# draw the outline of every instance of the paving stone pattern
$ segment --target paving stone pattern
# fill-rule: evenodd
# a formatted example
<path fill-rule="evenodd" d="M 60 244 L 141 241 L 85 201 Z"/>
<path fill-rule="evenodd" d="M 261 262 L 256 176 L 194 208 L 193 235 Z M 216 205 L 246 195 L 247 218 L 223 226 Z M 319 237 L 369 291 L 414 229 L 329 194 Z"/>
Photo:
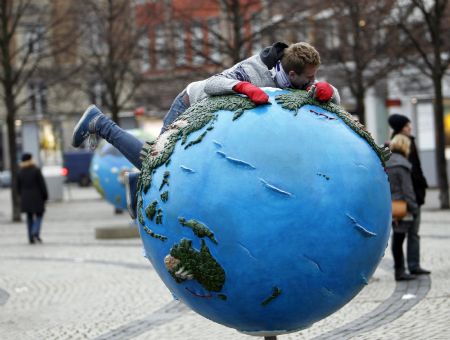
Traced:
<path fill-rule="evenodd" d="M 43 244 L 28 245 L 24 223 L 10 223 L 10 194 L 8 189 L 0 189 L 0 339 L 176 339 L 210 340 L 215 338 L 226 339 L 259 339 L 212 322 L 200 316 L 181 303 L 174 300 L 146 259 L 142 255 L 140 239 L 95 240 L 95 228 L 128 226 L 130 222 L 127 214 L 115 215 L 111 206 L 101 200 L 92 188 L 80 188 L 72 186 L 66 189 L 64 201 L 48 205 L 42 229 Z M 304 339 L 450 339 L 450 213 L 437 210 L 436 193 L 431 191 L 431 200 L 424 209 L 421 231 L 422 239 L 422 264 L 433 271 L 432 276 L 413 281 L 396 283 L 393 279 L 392 257 L 388 248 L 385 257 L 367 286 L 351 302 L 329 317 L 300 332 L 277 336 L 279 340 Z"/>

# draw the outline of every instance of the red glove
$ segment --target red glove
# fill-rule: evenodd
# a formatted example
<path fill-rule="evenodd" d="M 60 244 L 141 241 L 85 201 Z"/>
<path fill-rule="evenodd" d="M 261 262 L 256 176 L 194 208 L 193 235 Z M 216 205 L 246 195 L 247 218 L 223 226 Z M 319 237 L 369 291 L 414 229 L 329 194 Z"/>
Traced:
<path fill-rule="evenodd" d="M 334 92 L 333 88 L 329 83 L 325 82 L 318 82 L 314 84 L 313 84 L 308 91 L 309 95 L 316 99 L 317 101 L 322 102 L 329 102 L 333 98 Z"/>
<path fill-rule="evenodd" d="M 238 82 L 233 88 L 234 91 L 238 93 L 246 95 L 251 101 L 257 105 L 264 104 L 268 103 L 268 99 L 269 99 L 268 95 L 262 90 L 258 87 L 248 82 Z"/>

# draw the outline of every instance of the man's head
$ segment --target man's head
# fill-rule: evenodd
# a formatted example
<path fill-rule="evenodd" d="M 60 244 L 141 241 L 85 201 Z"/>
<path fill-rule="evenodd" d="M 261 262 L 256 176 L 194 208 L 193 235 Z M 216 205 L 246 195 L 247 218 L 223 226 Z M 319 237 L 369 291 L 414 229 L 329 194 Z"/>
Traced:
<path fill-rule="evenodd" d="M 412 129 L 411 122 L 409 118 L 403 115 L 399 114 L 393 114 L 388 118 L 388 122 L 393 131 L 394 134 L 398 134 L 400 133 L 409 137 L 412 133 Z"/>
<path fill-rule="evenodd" d="M 32 159 L 32 155 L 33 154 L 29 153 L 26 152 L 22 154 L 21 161 L 23 162 L 30 161 Z"/>
<path fill-rule="evenodd" d="M 305 89 L 314 83 L 316 74 L 321 62 L 319 53 L 314 47 L 307 43 L 303 42 L 299 42 L 291 45 L 284 50 L 283 56 L 281 59 L 281 64 L 291 83 L 296 88 L 301 89 Z"/>

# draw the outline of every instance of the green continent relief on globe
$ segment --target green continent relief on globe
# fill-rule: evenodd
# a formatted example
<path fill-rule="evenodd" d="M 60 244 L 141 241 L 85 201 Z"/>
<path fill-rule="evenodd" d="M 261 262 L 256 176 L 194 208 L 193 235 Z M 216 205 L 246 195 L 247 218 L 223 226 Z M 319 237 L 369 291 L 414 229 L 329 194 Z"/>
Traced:
<path fill-rule="evenodd" d="M 187 279 L 193 279 L 197 281 L 207 290 L 217 292 L 221 290 L 225 280 L 225 273 L 223 269 L 212 256 L 204 241 L 202 241 L 200 251 L 196 251 L 192 246 L 192 241 L 184 239 L 179 244 L 174 245 L 169 254 L 165 259 L 166 265 L 171 274 L 177 282 L 181 282 Z"/>

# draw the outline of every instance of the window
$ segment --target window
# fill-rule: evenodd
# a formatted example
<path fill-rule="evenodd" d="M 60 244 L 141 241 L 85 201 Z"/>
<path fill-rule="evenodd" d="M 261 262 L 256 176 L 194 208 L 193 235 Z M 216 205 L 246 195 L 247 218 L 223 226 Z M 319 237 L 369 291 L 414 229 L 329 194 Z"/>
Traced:
<path fill-rule="evenodd" d="M 219 37 L 221 37 L 220 30 L 220 22 L 219 18 L 212 18 L 208 20 L 208 39 L 209 53 L 210 57 L 213 62 L 220 62 L 220 47 L 221 45 Z"/>
<path fill-rule="evenodd" d="M 198 22 L 193 24 L 192 29 L 192 42 L 193 56 L 192 63 L 195 65 L 200 65 L 204 63 L 204 56 L 203 51 L 204 43 L 203 39 L 204 37 L 203 33 L 203 29 L 200 23 L 199 24 Z"/>
<path fill-rule="evenodd" d="M 327 31 L 325 35 L 325 43 L 328 48 L 338 48 L 340 44 L 339 33 L 339 29 L 338 24 L 336 20 L 330 20 L 326 23 Z"/>
<path fill-rule="evenodd" d="M 146 72 L 150 70 L 151 66 L 149 51 L 150 41 L 148 37 L 149 36 L 141 36 L 139 39 L 138 43 L 140 58 L 140 66 L 141 72 Z"/>
<path fill-rule="evenodd" d="M 40 25 L 33 25 L 35 26 L 30 26 L 26 28 L 25 36 L 25 40 L 27 45 L 27 53 L 32 54 L 39 54 L 43 52 L 44 46 L 45 30 L 44 26 Z"/>
<path fill-rule="evenodd" d="M 164 69 L 168 68 L 169 64 L 169 60 L 167 54 L 167 52 L 165 34 L 164 26 L 160 25 L 156 27 L 155 32 L 155 38 L 156 60 L 156 67 L 159 69 Z"/>
<path fill-rule="evenodd" d="M 100 81 L 98 80 L 92 82 L 89 91 L 90 102 L 96 105 L 97 106 L 103 106 L 106 102 L 105 97 L 106 99 L 106 93 L 104 84 Z"/>
<path fill-rule="evenodd" d="M 29 104 L 30 110 L 35 114 L 40 114 L 38 115 L 44 114 L 47 110 L 47 87 L 43 81 L 31 81 L 28 85 L 28 89 L 29 95 L 28 93 Z"/>
<path fill-rule="evenodd" d="M 88 49 L 90 50 L 92 54 L 102 54 L 103 51 L 105 51 L 105 42 L 103 39 L 102 32 L 100 24 L 97 18 L 93 15 L 87 16 L 87 25 L 88 29 L 86 32 L 86 41 L 88 45 Z"/>
<path fill-rule="evenodd" d="M 297 35 L 296 40 L 300 42 L 302 41 L 306 41 L 306 42 L 310 40 L 309 37 L 310 33 L 307 24 L 300 23 L 300 26 L 297 27 L 296 25 L 295 30 L 297 33 Z"/>
<path fill-rule="evenodd" d="M 135 6 L 144 5 L 147 3 L 147 0 L 133 0 L 133 2 Z"/>
<path fill-rule="evenodd" d="M 260 32 L 262 28 L 262 26 L 261 13 L 254 13 L 251 18 L 251 23 L 250 21 L 251 26 L 252 38 L 252 54 L 256 54 L 260 52 L 261 51 L 263 47 L 262 42 L 262 36 Z"/>
<path fill-rule="evenodd" d="M 186 38 L 185 31 L 182 23 L 176 23 L 175 26 L 174 31 L 175 33 L 174 42 L 176 57 L 175 61 L 176 65 L 177 66 L 181 66 L 186 65 L 186 45 L 185 40 Z"/>

